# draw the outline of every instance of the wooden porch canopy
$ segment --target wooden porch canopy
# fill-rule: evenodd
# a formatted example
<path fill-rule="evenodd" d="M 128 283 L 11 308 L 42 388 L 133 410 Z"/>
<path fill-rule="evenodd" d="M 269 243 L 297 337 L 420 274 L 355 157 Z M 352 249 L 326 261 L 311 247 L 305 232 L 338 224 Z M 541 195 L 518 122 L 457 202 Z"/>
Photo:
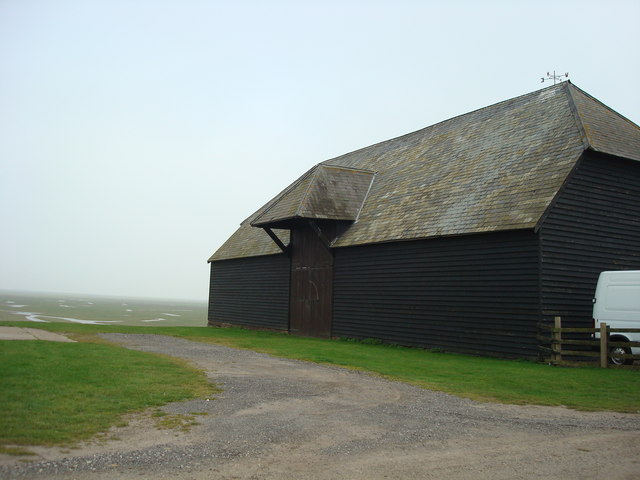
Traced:
<path fill-rule="evenodd" d="M 251 222 L 251 226 L 264 229 L 279 247 L 284 251 L 287 249 L 271 229 L 290 229 L 302 223 L 307 223 L 319 234 L 316 221 L 356 222 L 359 214 L 374 179 L 374 172 L 366 170 L 349 168 L 324 164 L 319 164 L 307 172 L 276 198 Z"/>

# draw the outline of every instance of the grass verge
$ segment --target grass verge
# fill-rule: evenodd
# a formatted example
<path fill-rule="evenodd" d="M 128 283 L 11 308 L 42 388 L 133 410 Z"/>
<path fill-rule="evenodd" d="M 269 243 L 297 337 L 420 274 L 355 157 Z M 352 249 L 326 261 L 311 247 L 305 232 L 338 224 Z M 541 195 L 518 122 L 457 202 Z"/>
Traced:
<path fill-rule="evenodd" d="M 210 395 L 214 389 L 203 374 L 181 361 L 157 355 L 129 350 L 110 345 L 90 343 L 62 343 L 38 341 L 1 341 L 0 346 L 0 363 L 2 367 L 0 378 L 0 445 L 6 453 L 11 453 L 13 446 L 66 444 L 89 438 L 117 423 L 123 414 L 186 399 Z"/>
<path fill-rule="evenodd" d="M 284 357 L 371 371 L 389 378 L 452 394 L 483 401 L 517 404 L 531 404 L 567 407 L 580 410 L 605 410 L 640 413 L 640 371 L 587 368 L 560 368 L 523 361 L 513 361 L 425 351 L 420 349 L 389 346 L 346 341 L 336 341 L 296 337 L 285 334 L 232 328 L 190 327 L 138 327 L 62 324 L 38 324 L 38 328 L 59 332 L 94 333 L 102 332 L 151 333 L 171 335 L 198 341 L 220 344 L 237 348 L 248 349 Z M 25 326 L 24 321 L 11 324 Z"/>

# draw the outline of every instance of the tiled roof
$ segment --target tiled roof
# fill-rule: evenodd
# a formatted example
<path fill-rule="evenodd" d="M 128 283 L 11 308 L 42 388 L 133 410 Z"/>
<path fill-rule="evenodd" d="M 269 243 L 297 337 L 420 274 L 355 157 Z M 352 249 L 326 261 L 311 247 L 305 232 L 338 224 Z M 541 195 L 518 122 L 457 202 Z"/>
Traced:
<path fill-rule="evenodd" d="M 640 127 L 607 107 L 583 91 L 571 85 L 569 91 L 576 107 L 577 113 L 587 138 L 588 145 L 592 150 L 640 161 Z"/>
<path fill-rule="evenodd" d="M 252 226 L 262 227 L 266 226 L 271 227 L 284 226 L 290 221 L 300 219 L 321 219 L 353 221 L 357 218 L 374 176 L 373 172 L 357 169 L 321 164 L 314 167 L 278 196 L 251 221 Z"/>
<path fill-rule="evenodd" d="M 333 243 L 334 247 L 504 230 L 534 228 L 582 153 L 587 148 L 640 161 L 640 128 L 568 82 L 560 84 L 465 114 L 403 136 L 386 141 L 328 160 L 320 165 L 376 172 L 375 177 L 357 220 Z M 310 180 L 309 172 L 247 220 L 212 257 L 210 261 L 281 252 L 265 232 L 249 224 L 261 215 L 266 218 L 275 207 L 286 210 L 286 200 L 299 207 L 301 198 L 295 188 Z M 288 231 L 277 232 L 285 244 L 288 240 Z"/>

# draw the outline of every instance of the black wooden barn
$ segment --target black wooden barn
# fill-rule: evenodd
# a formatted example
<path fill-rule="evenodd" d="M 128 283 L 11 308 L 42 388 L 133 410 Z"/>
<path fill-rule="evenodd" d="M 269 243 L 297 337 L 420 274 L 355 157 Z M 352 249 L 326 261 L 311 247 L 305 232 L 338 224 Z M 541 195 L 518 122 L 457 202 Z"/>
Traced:
<path fill-rule="evenodd" d="M 424 129 L 334 158 L 315 166 L 250 217 L 211 257 L 209 325 L 229 324 L 279 330 L 307 336 L 370 338 L 401 344 L 488 355 L 532 358 L 537 356 L 537 323 L 561 315 L 565 326 L 589 326 L 596 279 L 601 270 L 640 269 L 640 128 L 569 82 L 563 83 L 459 116 Z"/>

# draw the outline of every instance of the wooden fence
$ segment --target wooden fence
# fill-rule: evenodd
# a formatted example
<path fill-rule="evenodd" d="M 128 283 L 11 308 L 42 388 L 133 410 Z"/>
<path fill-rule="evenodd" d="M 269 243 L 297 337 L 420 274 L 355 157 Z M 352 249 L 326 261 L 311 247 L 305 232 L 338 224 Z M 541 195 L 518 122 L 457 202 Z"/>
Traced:
<path fill-rule="evenodd" d="M 596 364 L 603 368 L 612 367 L 609 363 L 609 348 L 614 347 L 621 347 L 625 348 L 640 347 L 640 342 L 635 341 L 631 342 L 610 341 L 611 333 L 640 333 L 640 329 L 626 329 L 612 328 L 601 321 L 600 328 L 562 328 L 561 323 L 561 317 L 555 317 L 554 325 L 540 323 L 538 327 L 541 332 L 537 338 L 542 343 L 539 347 L 543 358 L 548 362 L 555 365 L 575 366 L 589 364 Z M 640 355 L 616 354 L 617 358 L 640 360 Z M 584 349 L 569 349 L 573 346 L 580 346 Z M 599 338 L 595 338 L 595 333 L 599 334 Z M 575 360 L 579 356 L 583 361 Z M 565 357 L 572 357 L 574 360 L 570 360 Z M 571 334 L 569 339 L 565 334 Z M 616 368 L 623 368 L 623 366 L 616 366 Z"/>

